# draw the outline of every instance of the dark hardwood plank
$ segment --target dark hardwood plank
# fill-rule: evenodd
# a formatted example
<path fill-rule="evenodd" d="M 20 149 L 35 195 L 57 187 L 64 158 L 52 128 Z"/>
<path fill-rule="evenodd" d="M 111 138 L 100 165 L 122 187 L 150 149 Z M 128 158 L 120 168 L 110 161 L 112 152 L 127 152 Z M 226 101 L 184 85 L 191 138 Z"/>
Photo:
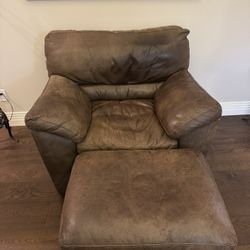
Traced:
<path fill-rule="evenodd" d="M 250 245 L 245 245 L 243 246 L 238 246 L 236 250 L 250 250 Z"/>
<path fill-rule="evenodd" d="M 230 193 L 234 191 L 240 192 L 245 191 L 243 192 L 248 192 L 250 196 L 250 170 L 232 170 L 230 171 L 219 171 L 213 172 L 215 178 L 221 192 L 225 192 Z"/>
<path fill-rule="evenodd" d="M 24 127 L 18 127 L 13 129 L 13 133 L 19 140 L 18 144 L 9 139 L 6 130 L 0 129 L 0 249 L 21 250 L 53 250 L 60 249 L 57 238 L 59 226 L 62 202 L 54 187 L 35 145 L 29 131 Z"/>
<path fill-rule="evenodd" d="M 6 183 L 0 183 L 0 194 L 1 192 L 0 200 L 0 204 L 11 203 L 24 202 L 31 201 L 35 202 L 42 201 L 52 201 L 60 199 L 60 198 L 54 189 L 51 182 L 43 181 L 39 181 L 41 182 L 28 182 Z"/>
<path fill-rule="evenodd" d="M 50 250 L 48 249 L 54 250 L 58 250 L 60 249 L 56 234 L 55 233 L 56 229 L 48 230 L 39 230 L 35 229 L 33 230 L 27 230 L 15 232 L 12 233 L 17 235 L 14 237 L 10 237 L 9 235 L 5 235 L 1 236 L 0 243 L 0 249 L 3 250 L 7 249 L 20 250 L 20 249 L 27 250 Z"/>
<path fill-rule="evenodd" d="M 250 217 L 249 215 L 247 216 L 233 216 L 231 217 L 232 221 L 233 224 L 238 238 L 239 245 L 247 245 L 249 244 L 250 226 Z"/>
<path fill-rule="evenodd" d="M 210 148 L 212 149 L 207 152 L 206 156 L 207 160 L 213 171 L 229 171 L 229 172 L 233 170 L 250 170 L 250 146 L 248 145 L 244 146 L 242 145 L 234 144 L 232 145 L 228 145 L 223 148 L 221 146 L 219 147 L 213 146 Z"/>

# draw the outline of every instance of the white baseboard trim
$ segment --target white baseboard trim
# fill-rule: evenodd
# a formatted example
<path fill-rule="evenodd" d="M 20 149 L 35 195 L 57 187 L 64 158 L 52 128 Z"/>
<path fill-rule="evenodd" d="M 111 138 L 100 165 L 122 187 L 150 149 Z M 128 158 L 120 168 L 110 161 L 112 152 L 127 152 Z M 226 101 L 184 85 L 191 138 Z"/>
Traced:
<path fill-rule="evenodd" d="M 250 101 L 239 101 L 237 102 L 222 102 L 220 103 L 222 107 L 222 114 L 223 116 L 238 115 L 250 115 Z"/>
<path fill-rule="evenodd" d="M 24 112 L 13 112 L 12 119 L 10 121 L 10 125 L 13 126 L 25 126 L 25 124 L 24 119 L 27 112 L 23 111 Z M 6 113 L 9 119 L 10 119 L 11 115 L 11 112 L 8 112 Z"/>
<path fill-rule="evenodd" d="M 223 116 L 238 115 L 250 115 L 250 101 L 241 101 L 237 102 L 222 102 L 220 103 L 222 107 L 223 112 L 222 113 Z M 24 112 L 14 112 L 11 120 L 10 123 L 11 126 L 25 126 L 24 119 L 25 116 L 27 112 L 23 111 Z M 10 112 L 8 112 L 7 114 L 9 118 L 10 116 Z"/>

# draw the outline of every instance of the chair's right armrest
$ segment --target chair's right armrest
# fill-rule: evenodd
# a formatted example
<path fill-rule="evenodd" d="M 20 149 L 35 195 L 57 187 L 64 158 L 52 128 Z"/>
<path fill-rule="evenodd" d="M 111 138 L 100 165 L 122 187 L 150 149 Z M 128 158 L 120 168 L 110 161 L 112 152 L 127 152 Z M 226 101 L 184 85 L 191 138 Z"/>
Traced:
<path fill-rule="evenodd" d="M 207 125 L 217 120 L 221 115 L 221 105 L 213 98 L 198 84 L 187 70 L 183 70 L 174 74 L 166 80 L 166 81 L 157 91 L 155 97 L 156 114 L 162 126 L 168 135 L 172 138 L 178 139 L 197 129 Z"/>
<path fill-rule="evenodd" d="M 71 140 L 76 143 L 83 140 L 88 130 L 91 119 L 91 102 L 88 96 L 81 89 L 78 84 L 66 78 L 55 75 L 50 77 L 45 89 L 26 116 L 25 120 L 27 127 L 32 130 L 54 134 Z"/>

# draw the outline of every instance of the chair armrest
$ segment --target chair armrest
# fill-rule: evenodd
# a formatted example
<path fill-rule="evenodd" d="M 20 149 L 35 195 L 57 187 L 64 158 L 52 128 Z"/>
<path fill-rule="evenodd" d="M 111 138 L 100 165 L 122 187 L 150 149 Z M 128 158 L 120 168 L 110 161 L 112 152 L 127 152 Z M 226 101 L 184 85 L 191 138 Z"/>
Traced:
<path fill-rule="evenodd" d="M 170 137 L 177 139 L 184 135 L 185 135 L 197 128 L 204 126 L 218 119 L 221 115 L 221 105 L 214 99 L 203 89 L 199 85 L 193 78 L 188 71 L 184 70 L 171 76 L 157 91 L 155 97 L 155 103 L 156 113 L 162 126 Z"/>
<path fill-rule="evenodd" d="M 45 132 L 61 136 L 71 140 L 74 142 L 79 142 L 83 140 L 88 130 L 91 118 L 91 103 L 88 96 L 80 88 L 77 83 L 63 77 L 54 75 L 50 77 L 45 89 L 26 116 L 25 120 L 27 127 L 33 130 Z"/>

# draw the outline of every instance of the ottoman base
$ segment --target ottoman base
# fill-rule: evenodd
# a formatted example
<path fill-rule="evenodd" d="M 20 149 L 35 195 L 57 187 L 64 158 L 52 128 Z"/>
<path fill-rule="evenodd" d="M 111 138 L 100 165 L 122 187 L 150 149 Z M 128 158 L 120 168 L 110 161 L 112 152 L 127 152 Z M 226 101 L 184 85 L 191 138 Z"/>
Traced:
<path fill-rule="evenodd" d="M 63 249 L 134 249 L 195 250 L 231 250 L 236 244 L 236 236 L 223 202 L 213 178 L 202 154 L 191 150 L 179 149 L 175 150 L 138 150 L 100 151 L 84 152 L 77 157 L 71 175 L 66 194 L 63 208 L 60 232 L 60 242 Z"/>
<path fill-rule="evenodd" d="M 102 248 L 99 249 L 108 250 L 121 250 L 119 249 L 126 250 L 132 250 L 130 249 L 139 250 L 233 250 L 236 248 L 232 247 L 220 246 L 216 246 L 196 245 L 190 245 L 192 244 L 184 246 L 185 245 L 171 246 L 163 246 L 159 247 L 155 246 L 156 247 L 150 246 L 136 246 L 116 247 L 107 247 L 103 246 Z M 75 246 L 68 247 L 70 246 L 66 247 L 63 247 L 60 249 L 65 250 L 90 250 L 97 249 L 99 248 L 91 247 L 84 247 Z"/>

